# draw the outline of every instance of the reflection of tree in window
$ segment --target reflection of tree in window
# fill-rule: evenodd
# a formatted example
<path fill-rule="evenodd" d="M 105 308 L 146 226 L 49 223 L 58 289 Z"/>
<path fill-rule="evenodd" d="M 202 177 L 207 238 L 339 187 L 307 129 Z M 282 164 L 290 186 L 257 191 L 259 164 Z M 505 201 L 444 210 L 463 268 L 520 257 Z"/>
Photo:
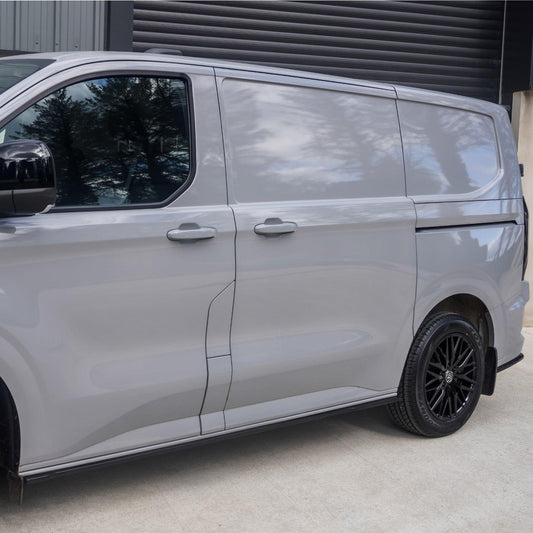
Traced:
<path fill-rule="evenodd" d="M 30 124 L 21 124 L 21 131 L 16 132 L 19 138 L 30 138 L 42 140 L 48 145 L 53 154 L 58 178 L 58 198 L 68 198 L 76 201 L 76 205 L 93 204 L 96 200 L 90 188 L 82 180 L 85 173 L 86 162 L 84 152 L 79 146 L 80 136 L 80 127 L 87 117 L 87 107 L 84 101 L 76 101 L 67 95 L 66 89 L 62 89 L 34 105 L 35 119 Z"/>
<path fill-rule="evenodd" d="M 180 80 L 140 77 L 113 77 L 75 85 L 59 91 L 34 106 L 36 117 L 31 123 L 21 125 L 19 136 L 37 138 L 49 144 L 55 158 L 58 177 L 58 205 L 104 205 L 159 202 L 171 195 L 187 178 L 189 170 L 189 146 L 185 83 Z"/>

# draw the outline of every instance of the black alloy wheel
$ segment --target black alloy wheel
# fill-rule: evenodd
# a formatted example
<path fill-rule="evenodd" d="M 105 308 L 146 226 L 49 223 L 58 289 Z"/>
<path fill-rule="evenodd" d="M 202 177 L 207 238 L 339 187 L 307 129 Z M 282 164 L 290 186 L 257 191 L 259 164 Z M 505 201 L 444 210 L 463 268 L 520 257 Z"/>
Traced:
<path fill-rule="evenodd" d="M 421 326 L 414 340 L 408 356 L 398 391 L 398 401 L 389 406 L 389 412 L 394 422 L 401 427 L 413 433 L 430 437 L 438 437 L 448 435 L 458 430 L 472 414 L 480 397 L 484 372 L 484 365 L 482 341 L 475 327 L 465 318 L 459 315 L 450 313 L 442 313 L 429 317 Z"/>
<path fill-rule="evenodd" d="M 476 348 L 471 338 L 461 333 L 451 333 L 444 338 L 434 350 L 427 364 L 424 378 L 425 386 L 425 400 L 432 414 L 438 419 L 449 420 L 457 416 L 468 404 L 472 399 L 478 374 L 478 365 L 474 354 Z"/>

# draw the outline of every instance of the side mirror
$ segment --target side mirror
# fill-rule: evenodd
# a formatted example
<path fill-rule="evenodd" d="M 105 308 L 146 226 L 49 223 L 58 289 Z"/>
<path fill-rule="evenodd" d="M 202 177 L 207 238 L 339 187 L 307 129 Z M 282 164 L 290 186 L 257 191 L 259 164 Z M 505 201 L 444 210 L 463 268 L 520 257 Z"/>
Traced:
<path fill-rule="evenodd" d="M 31 215 L 42 212 L 54 205 L 56 199 L 55 180 L 55 170 L 51 151 L 43 142 L 35 140 L 19 140 L 0 144 L 0 216 Z"/>

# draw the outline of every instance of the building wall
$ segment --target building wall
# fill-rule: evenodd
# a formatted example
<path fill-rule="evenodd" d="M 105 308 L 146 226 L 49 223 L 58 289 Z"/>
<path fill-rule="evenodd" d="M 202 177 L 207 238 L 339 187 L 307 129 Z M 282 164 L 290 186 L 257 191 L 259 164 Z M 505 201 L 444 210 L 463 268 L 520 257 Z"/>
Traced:
<path fill-rule="evenodd" d="M 486 99 L 495 102 L 500 100 L 500 72 L 505 3 L 500 1 L 469 1 L 405 2 L 385 0 L 375 1 L 241 1 L 237 2 L 134 0 L 133 50 L 140 51 L 156 47 L 181 49 L 185 55 L 245 61 L 377 81 L 391 82 Z"/>
<path fill-rule="evenodd" d="M 94 1 L 18 1 L 0 1 L 0 50 L 8 51 L 37 52 L 92 50 L 103 50 L 105 41 L 104 33 L 106 10 L 106 2 Z"/>

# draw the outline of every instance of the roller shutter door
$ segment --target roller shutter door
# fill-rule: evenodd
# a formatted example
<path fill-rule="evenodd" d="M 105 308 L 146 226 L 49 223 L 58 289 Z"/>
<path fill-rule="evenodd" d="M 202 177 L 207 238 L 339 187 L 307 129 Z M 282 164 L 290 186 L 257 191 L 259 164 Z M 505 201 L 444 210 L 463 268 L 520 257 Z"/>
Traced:
<path fill-rule="evenodd" d="M 179 48 L 186 55 L 245 61 L 358 78 L 397 83 L 482 98 L 493 101 L 498 101 L 504 3 L 489 1 L 453 2 L 408 2 L 392 1 L 370 2 L 299 2 L 273 0 L 260 2 L 206 2 L 134 1 L 133 47 L 137 52 L 153 47 Z"/>

